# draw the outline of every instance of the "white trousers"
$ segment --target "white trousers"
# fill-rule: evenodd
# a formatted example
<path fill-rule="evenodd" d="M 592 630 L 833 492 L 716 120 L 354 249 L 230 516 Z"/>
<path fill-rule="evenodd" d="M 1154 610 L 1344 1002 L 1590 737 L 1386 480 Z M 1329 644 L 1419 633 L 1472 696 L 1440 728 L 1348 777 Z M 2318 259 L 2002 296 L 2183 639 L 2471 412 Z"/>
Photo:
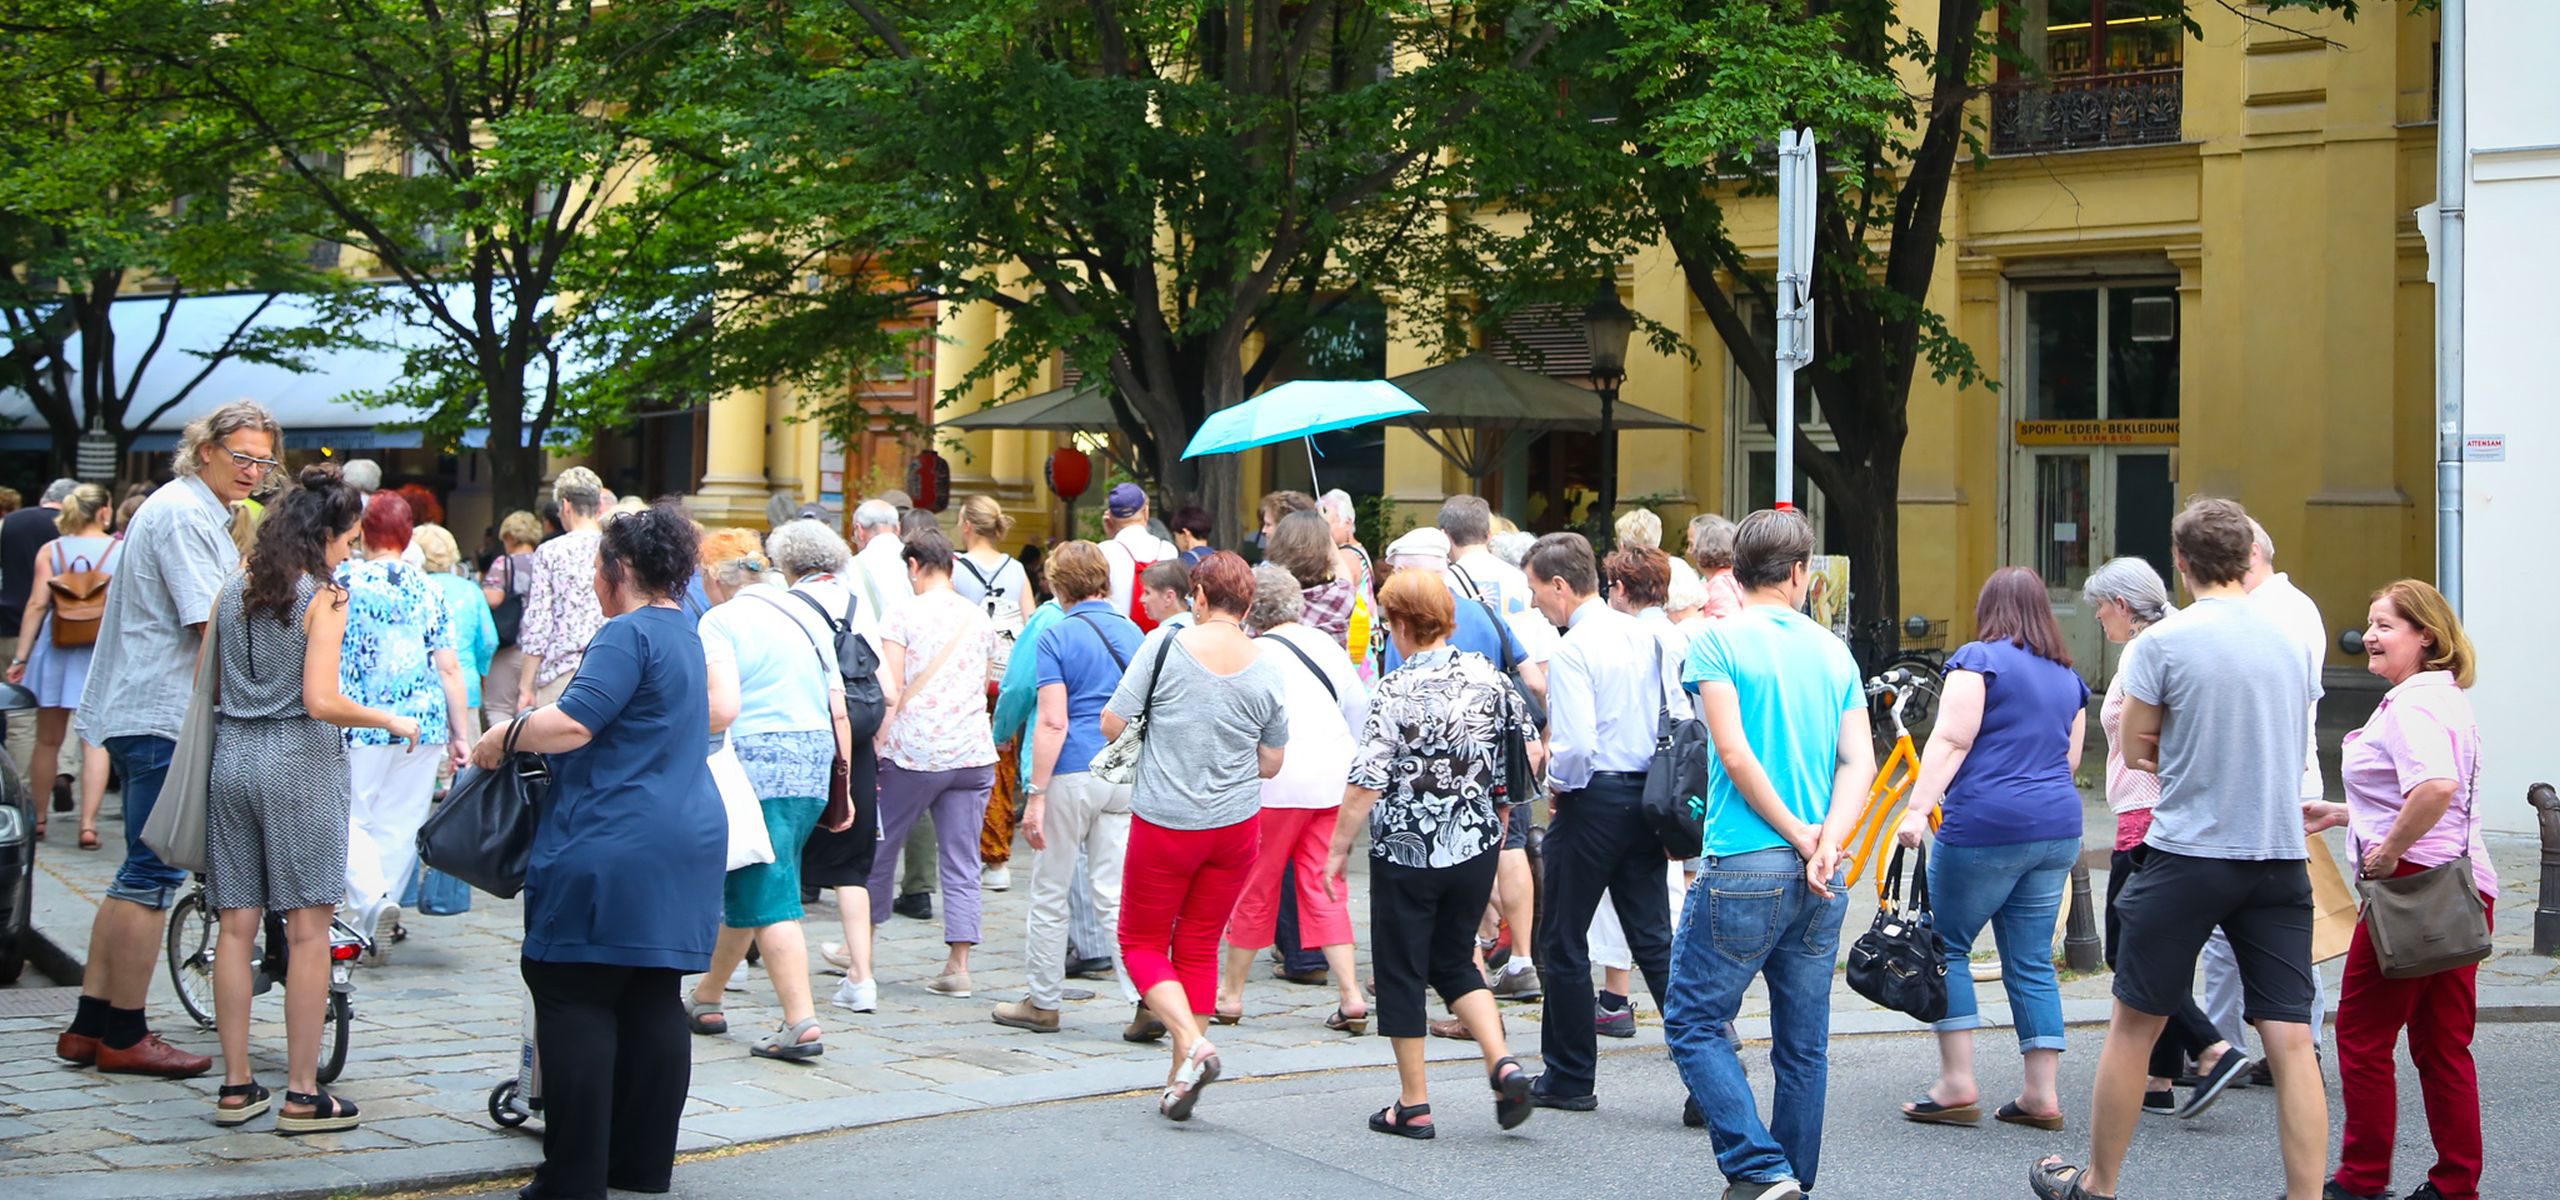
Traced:
<path fill-rule="evenodd" d="M 1635 965 L 1609 893 L 1604 891 L 1588 933 L 1590 960 L 1600 967 L 1621 970 L 1633 970 Z M 1666 884 L 1669 890 L 1669 910 L 1672 927 L 1677 931 L 1687 888 L 1687 876 L 1680 861 L 1666 860 Z"/>
<path fill-rule="evenodd" d="M 2204 999 L 2201 1007 L 2207 1018 L 2232 1046 L 2247 1052 L 2251 1046 L 2250 1027 L 2245 1019 L 2245 995 L 2233 949 L 2221 929 L 2214 930 L 2203 952 Z M 2311 969 L 2314 986 L 2311 1033 L 2315 1050 L 2323 1044 L 2323 1023 L 2327 1005 L 2326 984 L 2317 963 Z"/>
<path fill-rule="evenodd" d="M 347 906 L 366 930 L 385 906 L 398 900 L 417 865 L 416 836 L 430 809 L 439 764 L 446 757 L 443 745 L 409 746 L 352 746 L 347 751 L 351 782 Z"/>
<path fill-rule="evenodd" d="M 1131 825 L 1130 786 L 1106 784 L 1086 772 L 1054 775 L 1045 796 L 1042 830 L 1046 848 L 1035 852 L 1031 865 L 1026 954 L 1031 1005 L 1051 1011 L 1061 1008 L 1071 902 L 1077 881 L 1079 852 L 1092 896 L 1095 920 L 1105 929 L 1117 929 L 1125 857 Z M 1115 970 L 1125 1002 L 1135 1004 L 1139 996 L 1121 963 Z M 1118 961 L 1116 937 L 1105 952 Z M 1091 955 L 1103 948 L 1078 945 L 1078 950 Z"/>

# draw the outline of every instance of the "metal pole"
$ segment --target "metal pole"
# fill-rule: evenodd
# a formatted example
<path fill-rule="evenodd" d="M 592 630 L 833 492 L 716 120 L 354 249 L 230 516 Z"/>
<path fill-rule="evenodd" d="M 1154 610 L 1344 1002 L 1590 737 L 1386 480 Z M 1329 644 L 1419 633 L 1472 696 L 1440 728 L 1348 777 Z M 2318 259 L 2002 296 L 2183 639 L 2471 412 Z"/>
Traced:
<path fill-rule="evenodd" d="M 2463 603 L 2463 478 L 2464 216 L 2467 186 L 2467 155 L 2465 43 L 2466 0 L 2442 0 L 2440 11 L 2440 74 L 2438 129 L 2438 264 L 2436 288 L 2437 462 L 2437 586 L 2458 615 Z"/>
<path fill-rule="evenodd" d="M 1779 192 L 1780 207 L 1777 288 L 1775 387 L 1773 422 L 1773 506 L 1781 510 L 1794 509 L 1796 369 L 1813 357 L 1810 288 L 1814 248 L 1815 188 L 1819 181 L 1813 136 L 1809 130 L 1789 130 L 1780 135 Z"/>
<path fill-rule="evenodd" d="M 2091 972 L 2096 970 L 2103 964 L 2103 948 L 2098 929 L 2098 914 L 2092 896 L 2091 874 L 2087 861 L 2075 861 L 2069 876 L 2070 908 L 2066 923 L 2064 942 L 2065 965 L 2075 972 Z"/>
<path fill-rule="evenodd" d="M 2535 915 L 2533 953 L 2546 956 L 2560 955 L 2560 796 L 2549 783 L 2534 783 L 2528 790 L 2528 804 L 2537 811 L 2540 837 L 2540 900 Z"/>

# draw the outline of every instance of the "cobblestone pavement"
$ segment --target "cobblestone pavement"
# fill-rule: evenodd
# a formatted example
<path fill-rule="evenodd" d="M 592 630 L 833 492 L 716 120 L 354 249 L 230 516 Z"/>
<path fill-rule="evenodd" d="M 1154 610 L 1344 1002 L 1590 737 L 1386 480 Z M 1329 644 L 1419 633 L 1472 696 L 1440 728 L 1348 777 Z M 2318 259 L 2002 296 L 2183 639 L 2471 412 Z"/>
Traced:
<path fill-rule="evenodd" d="M 323 1195 L 466 1183 L 530 1168 L 539 1148 L 531 1133 L 501 1131 L 486 1113 L 491 1086 L 513 1075 L 525 1013 L 516 965 L 520 907 L 482 894 L 464 917 L 407 919 L 412 935 L 385 964 L 358 970 L 350 1060 L 334 1090 L 362 1106 L 366 1124 L 349 1134 L 282 1139 L 263 1118 L 241 1131 L 219 1131 L 208 1120 L 215 1077 L 172 1083 L 107 1075 L 60 1064 L 50 1053 L 76 990 L 23 985 L 0 996 L 0 1187 L 13 1197 Z M 823 1005 L 836 977 L 817 977 L 827 1054 L 805 1067 L 750 1058 L 747 1043 L 780 1018 L 763 974 L 744 973 L 727 998 L 732 1035 L 698 1039 L 683 1145 L 692 1151 L 1005 1105 L 1155 1089 L 1164 1081 L 1165 1051 L 1119 1040 L 1128 1012 L 1109 983 L 1089 983 L 1104 997 L 1067 1004 L 1063 1031 L 1041 1036 L 992 1025 L 989 1007 L 1021 994 L 1023 891 L 989 895 L 972 999 L 942 998 L 923 989 L 942 961 L 938 924 L 896 918 L 880 929 L 880 1012 L 859 1016 Z M 1243 1024 L 1217 1032 L 1232 1070 L 1264 1076 L 1389 1063 L 1387 1043 L 1323 1030 L 1335 992 L 1277 982 L 1258 964 Z M 2483 968 L 2483 1004 L 2524 1020 L 2560 1016 L 2560 962 L 2528 955 L 2538 856 L 2531 842 L 2515 839 L 2494 850 L 2509 892 L 2500 906 L 2501 955 Z M 59 829 L 40 857 L 37 924 L 76 956 L 84 950 L 90 915 L 115 866 L 114 850 L 82 854 Z M 186 1049 L 215 1053 L 214 1034 L 187 1021 L 163 971 L 154 983 L 154 1026 Z M 261 996 L 252 1044 L 262 1082 L 281 1086 L 281 995 Z M 1835 1029 L 1844 1032 L 1908 1031 L 1905 1019 L 1876 1009 L 1840 985 L 1835 988 Z M 2067 1016 L 2076 1023 L 2104 1020 L 2107 977 L 2099 975 L 2065 980 Z M 1517 1051 L 1536 1052 L 1536 1005 L 1506 1006 Z M 1863 887 L 1854 894 L 1844 939 L 1866 928 L 1873 903 Z M 813 910 L 811 942 L 838 938 L 832 908 Z M 1745 1006 L 1744 1036 L 1757 1035 L 1765 1006 L 1756 994 Z M 1659 1045 L 1659 1025 L 1648 1008 L 1636 1046 Z M 1434 1041 L 1435 1057 L 1470 1057 L 1471 1044 Z M 1984 992 L 1988 1020 L 2006 1019 L 1995 986 Z M 1365 888 L 1354 882 L 1355 921 L 1365 931 Z M 101 828 L 112 848 L 120 833 L 111 820 Z"/>

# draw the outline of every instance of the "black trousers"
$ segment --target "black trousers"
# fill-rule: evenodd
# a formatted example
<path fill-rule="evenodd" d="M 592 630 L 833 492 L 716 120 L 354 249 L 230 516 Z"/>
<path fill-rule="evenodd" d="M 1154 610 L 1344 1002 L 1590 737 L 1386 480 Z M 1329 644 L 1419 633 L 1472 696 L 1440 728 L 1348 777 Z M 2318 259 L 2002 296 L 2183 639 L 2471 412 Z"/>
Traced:
<path fill-rule="evenodd" d="M 1632 955 L 1659 1010 L 1670 980 L 1669 961 L 1673 938 L 1664 879 L 1665 851 L 1641 815 L 1642 784 L 1628 777 L 1596 776 L 1585 789 L 1556 796 L 1543 843 L 1543 911 L 1536 929 L 1544 1002 L 1542 1025 L 1543 1092 L 1558 1096 L 1588 1095 L 1593 1091 L 1596 1068 L 1595 992 L 1591 978 L 1587 935 L 1604 890 L 1610 897 Z"/>
<path fill-rule="evenodd" d="M 1284 868 L 1280 890 L 1280 902 L 1275 929 L 1274 945 L 1282 957 L 1282 966 L 1287 971 L 1300 974 L 1326 969 L 1327 963 L 1320 949 L 1301 945 L 1293 865 Z"/>
<path fill-rule="evenodd" d="M 1486 852 L 1455 866 L 1435 868 L 1405 867 L 1373 857 L 1370 862 L 1371 946 L 1376 978 L 1376 1002 L 1381 1032 L 1389 1038 L 1420 1038 L 1428 1035 L 1427 988 L 1437 992 L 1445 1005 L 1486 986 L 1473 961 L 1474 936 L 1491 895 L 1498 869 L 1499 852 Z"/>
<path fill-rule="evenodd" d="M 2185 1064 L 2224 1038 L 2191 998 L 2171 1015 L 2151 1051 L 2149 1072 L 2152 1077 L 2174 1080 L 2185 1072 Z M 2116 967 L 2122 932 L 2115 900 L 2140 866 L 2149 849 L 2138 844 L 2134 849 L 2113 851 L 2106 895 L 2105 928 L 2105 960 L 2111 972 Z"/>
<path fill-rule="evenodd" d="M 670 1187 L 680 1119 L 690 1079 L 690 1037 L 685 1023 L 678 970 L 581 963 L 554 963 L 523 959 L 520 965 L 536 1011 L 535 1039 L 542 1066 L 545 1159 L 526 1194 L 548 1200 L 603 1200 L 607 1188 L 663 1193 Z"/>

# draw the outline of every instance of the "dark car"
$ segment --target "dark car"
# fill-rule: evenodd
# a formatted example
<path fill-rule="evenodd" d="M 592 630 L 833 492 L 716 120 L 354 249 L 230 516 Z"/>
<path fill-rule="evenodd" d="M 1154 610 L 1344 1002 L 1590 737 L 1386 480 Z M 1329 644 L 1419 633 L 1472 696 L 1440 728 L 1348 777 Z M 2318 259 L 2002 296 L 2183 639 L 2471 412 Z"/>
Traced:
<path fill-rule="evenodd" d="M 15 983 L 23 970 L 30 945 L 36 848 L 34 830 L 38 814 L 35 795 L 26 785 L 17 764 L 8 755 L 0 754 L 0 985 Z M 9 720 L 33 720 L 37 705 L 35 696 L 22 686 L 0 683 L 0 712 Z"/>

